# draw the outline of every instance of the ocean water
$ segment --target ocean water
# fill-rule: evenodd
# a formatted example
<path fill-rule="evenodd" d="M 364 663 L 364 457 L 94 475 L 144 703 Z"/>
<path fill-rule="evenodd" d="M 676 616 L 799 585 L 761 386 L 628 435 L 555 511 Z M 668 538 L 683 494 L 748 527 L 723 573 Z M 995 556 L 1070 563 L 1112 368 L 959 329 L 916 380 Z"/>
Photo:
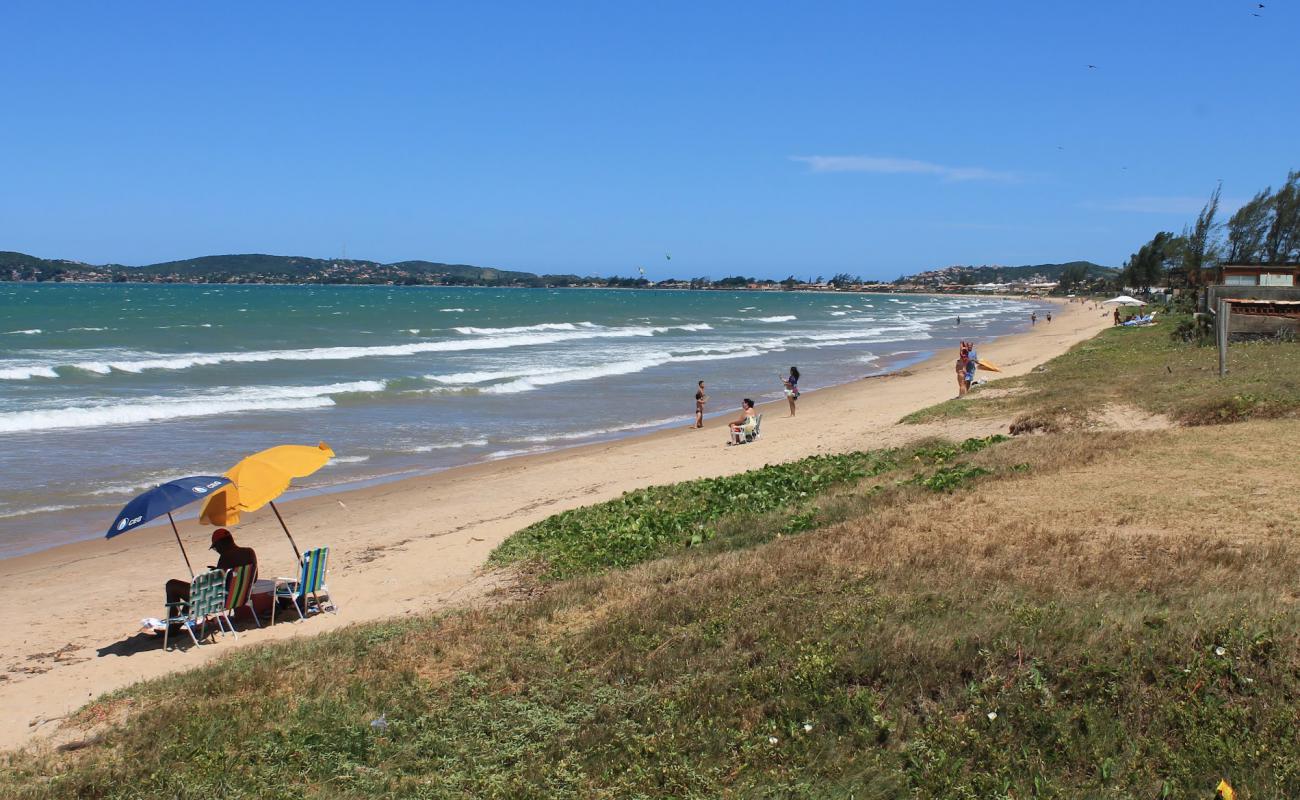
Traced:
<path fill-rule="evenodd" d="M 885 372 L 966 338 L 983 340 L 1025 328 L 1036 303 L 996 299 L 830 293 L 555 290 L 401 287 L 0 284 L 0 557 L 101 535 L 119 508 L 136 493 L 163 480 L 193 473 L 220 473 L 246 454 L 277 444 L 329 442 L 339 457 L 299 487 L 310 492 L 621 436 L 634 431 L 689 423 L 696 380 L 707 380 L 711 413 L 734 413 L 743 396 L 763 400 L 781 397 L 780 375 L 797 364 L 805 391 Z"/>

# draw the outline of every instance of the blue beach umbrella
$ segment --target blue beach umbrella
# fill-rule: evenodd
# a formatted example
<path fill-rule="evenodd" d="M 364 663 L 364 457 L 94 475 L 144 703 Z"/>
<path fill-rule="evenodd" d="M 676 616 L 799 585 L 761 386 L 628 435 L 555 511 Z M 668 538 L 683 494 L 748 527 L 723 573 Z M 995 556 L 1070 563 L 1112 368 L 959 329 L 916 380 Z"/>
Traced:
<path fill-rule="evenodd" d="M 165 514 L 169 520 L 192 578 L 194 574 L 171 513 L 175 509 L 206 498 L 214 491 L 231 483 L 230 479 L 220 476 L 191 476 L 173 480 L 162 484 L 139 495 L 124 506 L 107 532 L 105 538 L 111 538 L 139 527 Z"/>

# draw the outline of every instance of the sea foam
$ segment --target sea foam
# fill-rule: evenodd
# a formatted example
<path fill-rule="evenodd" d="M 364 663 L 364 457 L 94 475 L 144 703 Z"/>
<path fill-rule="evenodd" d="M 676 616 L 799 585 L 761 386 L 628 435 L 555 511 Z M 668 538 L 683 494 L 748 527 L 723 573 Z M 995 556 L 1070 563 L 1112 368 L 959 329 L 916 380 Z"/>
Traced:
<path fill-rule="evenodd" d="M 0 413 L 0 434 L 47 430 L 127 425 L 247 411 L 280 410 L 297 410 L 333 406 L 335 401 L 330 396 L 355 392 L 381 392 L 386 384 L 382 381 L 357 381 L 317 386 L 280 386 L 216 389 L 211 394 L 184 396 L 153 396 L 131 401 Z"/>

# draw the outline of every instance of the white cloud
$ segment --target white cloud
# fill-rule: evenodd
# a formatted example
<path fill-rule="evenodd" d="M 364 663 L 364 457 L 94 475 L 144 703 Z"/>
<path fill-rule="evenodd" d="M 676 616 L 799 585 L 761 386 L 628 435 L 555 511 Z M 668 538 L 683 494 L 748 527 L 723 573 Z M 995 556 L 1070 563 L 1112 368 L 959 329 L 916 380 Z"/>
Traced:
<path fill-rule="evenodd" d="M 981 167 L 953 167 L 919 160 L 868 156 L 792 156 L 792 160 L 806 164 L 811 172 L 818 173 L 843 172 L 863 172 L 883 174 L 920 174 L 937 176 L 949 181 L 989 180 L 994 181 L 1019 181 L 1021 176 L 1011 172 L 993 170 Z"/>

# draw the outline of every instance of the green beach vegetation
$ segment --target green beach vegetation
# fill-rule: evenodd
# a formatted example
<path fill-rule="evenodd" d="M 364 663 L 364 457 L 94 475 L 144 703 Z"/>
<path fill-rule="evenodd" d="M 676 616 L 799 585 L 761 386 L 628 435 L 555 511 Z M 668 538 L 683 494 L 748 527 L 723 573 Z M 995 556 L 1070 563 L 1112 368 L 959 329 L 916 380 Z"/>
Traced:
<path fill-rule="evenodd" d="M 1300 615 L 1290 588 L 1300 576 L 1300 511 L 1293 502 L 1300 394 L 1276 373 L 1280 364 L 1298 364 L 1294 343 L 1236 347 L 1227 383 L 1199 366 L 1213 351 L 1170 338 L 1171 322 L 1155 328 L 1108 331 L 1011 385 L 1009 393 L 940 406 L 916 416 L 1057 414 L 1047 433 L 810 458 L 736 476 L 651 488 L 543 520 L 502 543 L 493 562 L 518 569 L 526 597 L 455 612 L 355 626 L 313 638 L 238 649 L 207 666 L 99 697 L 73 717 L 86 736 L 66 751 L 7 755 L 0 773 L 0 795 L 16 797 L 787 797 L 1208 797 L 1226 776 L 1244 799 L 1300 795 Z M 1090 429 L 1089 404 L 1118 404 L 1162 414 L 1170 427 L 1143 431 Z M 1205 412 L 1253 386 L 1270 398 L 1237 415 Z"/>

